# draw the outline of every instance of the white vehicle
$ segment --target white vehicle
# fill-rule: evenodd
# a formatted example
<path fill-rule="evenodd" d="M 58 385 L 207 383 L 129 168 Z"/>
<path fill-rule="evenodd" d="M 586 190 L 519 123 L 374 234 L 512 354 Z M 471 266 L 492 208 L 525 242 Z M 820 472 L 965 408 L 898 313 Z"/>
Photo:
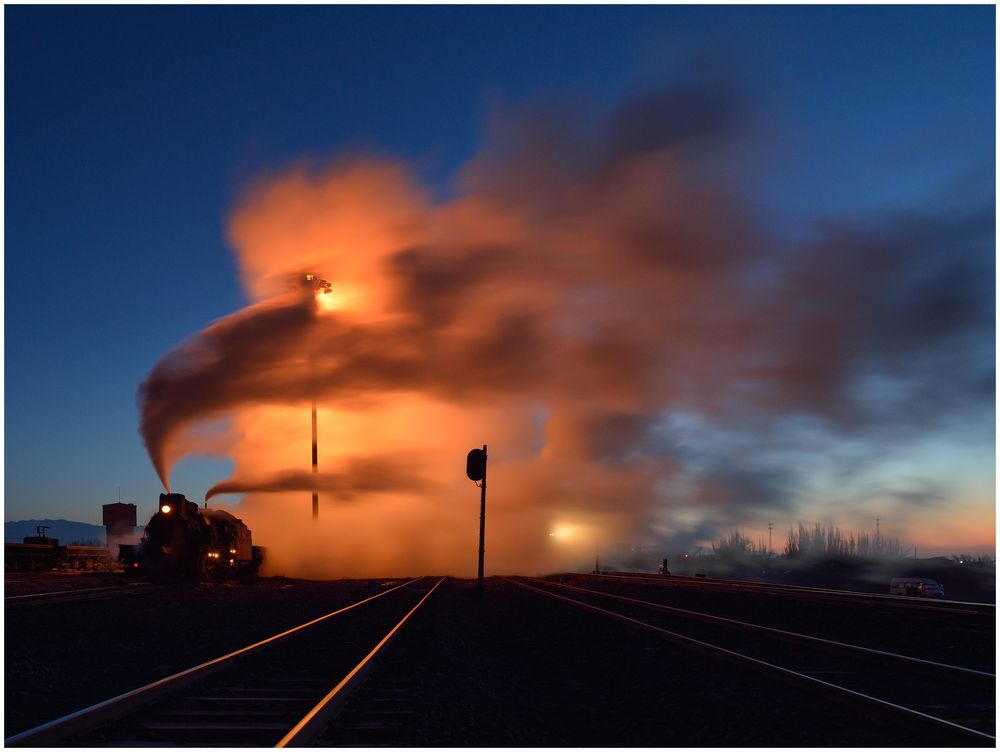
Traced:
<path fill-rule="evenodd" d="M 890 583 L 889 593 L 893 595 L 900 595 L 931 598 L 944 598 L 944 593 L 943 588 L 939 583 L 932 579 L 924 578 L 893 578 Z"/>

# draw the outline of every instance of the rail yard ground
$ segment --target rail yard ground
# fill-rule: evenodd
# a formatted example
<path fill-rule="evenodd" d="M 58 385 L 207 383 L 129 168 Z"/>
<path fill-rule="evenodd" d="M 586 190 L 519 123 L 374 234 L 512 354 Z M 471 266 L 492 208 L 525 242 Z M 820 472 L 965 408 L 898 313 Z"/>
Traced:
<path fill-rule="evenodd" d="M 394 640 L 370 676 L 320 740 L 321 746 L 383 744 L 398 746 L 718 746 L 733 747 L 820 746 L 954 746 L 955 739 L 883 712 L 842 702 L 740 664 L 690 650 L 645 631 L 534 593 L 505 578 L 489 578 L 481 594 L 469 580 L 447 579 Z M 118 598 L 115 591 L 89 600 L 13 605 L 5 608 L 5 737 L 223 654 L 384 589 L 386 580 L 305 581 L 262 577 L 257 581 L 162 588 Z M 992 618 L 942 614 L 928 611 L 687 586 L 601 579 L 600 587 L 631 597 L 639 595 L 681 608 L 711 610 L 719 615 L 993 672 L 995 625 Z M 6 596 L 116 585 L 121 579 L 108 575 L 7 576 Z M 370 707 L 396 702 L 395 721 L 366 724 Z M 591 586 L 599 578 L 552 578 Z"/>

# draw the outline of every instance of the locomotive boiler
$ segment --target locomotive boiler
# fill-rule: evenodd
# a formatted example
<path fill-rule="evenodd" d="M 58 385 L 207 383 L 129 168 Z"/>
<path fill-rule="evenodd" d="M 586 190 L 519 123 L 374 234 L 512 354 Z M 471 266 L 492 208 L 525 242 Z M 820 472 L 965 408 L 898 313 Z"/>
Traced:
<path fill-rule="evenodd" d="M 238 518 L 226 511 L 200 508 L 180 493 L 160 494 L 159 510 L 149 520 L 139 547 L 138 558 L 142 571 L 152 583 L 191 581 L 256 572 L 263 558 L 263 549 L 252 544 L 251 530 Z"/>

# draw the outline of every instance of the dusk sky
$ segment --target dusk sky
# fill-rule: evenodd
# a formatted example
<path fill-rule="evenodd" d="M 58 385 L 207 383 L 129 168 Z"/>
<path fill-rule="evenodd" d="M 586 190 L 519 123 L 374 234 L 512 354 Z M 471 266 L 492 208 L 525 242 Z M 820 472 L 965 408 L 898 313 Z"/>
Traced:
<path fill-rule="evenodd" d="M 416 536 L 445 552 L 464 550 L 445 530 L 454 518 L 462 541 L 473 539 L 479 493 L 464 476 L 465 450 L 489 442 L 495 561 L 510 570 L 551 561 L 531 555 L 554 529 L 598 530 L 605 545 L 632 543 L 679 551 L 707 545 L 735 527 L 758 539 L 773 521 L 777 549 L 791 525 L 829 521 L 850 532 L 875 529 L 926 555 L 992 552 L 995 546 L 995 9 L 991 6 L 939 7 L 108 7 L 6 6 L 5 11 L 5 519 L 62 518 L 99 523 L 103 503 L 130 500 L 148 520 L 164 484 L 198 502 L 224 480 L 216 501 L 247 517 L 259 539 L 276 538 L 274 512 L 293 510 L 308 524 L 309 395 L 319 399 L 322 516 L 357 538 L 339 545 L 355 553 L 380 533 L 388 561 L 414 554 Z M 321 306 L 292 282 L 308 271 L 331 281 L 334 293 Z"/>

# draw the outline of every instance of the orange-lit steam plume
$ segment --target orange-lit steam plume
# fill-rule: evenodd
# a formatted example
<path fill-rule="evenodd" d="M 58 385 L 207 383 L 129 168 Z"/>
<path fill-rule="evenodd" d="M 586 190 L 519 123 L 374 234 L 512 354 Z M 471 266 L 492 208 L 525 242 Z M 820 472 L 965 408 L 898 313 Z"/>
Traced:
<path fill-rule="evenodd" d="M 665 132 L 657 139 L 632 105 L 613 116 L 592 143 L 572 142 L 536 119 L 469 163 L 459 179 L 460 196 L 434 204 L 405 167 L 383 159 L 343 159 L 318 172 L 302 167 L 259 183 L 238 206 L 229 226 L 245 287 L 259 302 L 210 326 L 164 358 L 141 387 L 142 432 L 157 471 L 166 485 L 172 463 L 185 453 L 185 436 L 205 420 L 231 419 L 234 475 L 208 492 L 246 492 L 240 511 L 266 546 L 297 512 L 294 491 L 334 490 L 355 495 L 349 510 L 332 511 L 319 527 L 326 546 L 354 552 L 337 569 L 386 574 L 415 560 L 460 573 L 475 566 L 475 516 L 462 513 L 470 492 L 461 465 L 470 445 L 491 444 L 492 509 L 487 542 L 488 564 L 519 572 L 581 555 L 571 546 L 553 550 L 549 529 L 560 521 L 590 524 L 611 543 L 650 525 L 656 486 L 674 462 L 640 451 L 657 412 L 676 400 L 701 400 L 721 359 L 749 346 L 754 334 L 738 278 L 756 253 L 753 226 L 726 189 L 700 178 L 685 156 L 715 136 L 718 107 L 666 93 L 655 104 Z M 367 485 L 333 471 L 341 457 L 421 457 L 415 477 L 386 474 L 382 485 Z M 320 407 L 320 475 L 315 484 L 307 471 L 308 403 L 315 394 Z M 333 282 L 333 292 L 322 301 L 289 286 L 307 270 Z M 379 530 L 406 522 L 410 554 L 401 558 Z M 346 529 L 385 545 L 354 546 Z M 412 539 L 427 541 L 414 552 Z"/>
<path fill-rule="evenodd" d="M 249 492 L 320 491 L 333 494 L 340 501 L 355 499 L 368 494 L 381 493 L 422 493 L 431 490 L 433 484 L 421 475 L 412 465 L 401 462 L 401 457 L 392 459 L 371 457 L 347 462 L 342 473 L 313 473 L 300 470 L 293 470 L 273 473 L 261 480 L 245 479 L 233 479 L 220 482 L 208 490 L 205 496 L 206 500 L 221 494 L 240 494 Z"/>
<path fill-rule="evenodd" d="M 170 445 L 181 442 L 180 431 L 200 420 L 224 415 L 227 409 L 244 403 L 248 396 L 261 401 L 269 400 L 302 399 L 303 365 L 295 361 L 298 348 L 293 338 L 305 337 L 315 316 L 311 302 L 299 295 L 280 298 L 253 306 L 220 320 L 178 347 L 161 360 L 140 387 L 139 396 L 141 415 L 140 429 L 155 468 L 165 488 L 169 489 Z"/>

